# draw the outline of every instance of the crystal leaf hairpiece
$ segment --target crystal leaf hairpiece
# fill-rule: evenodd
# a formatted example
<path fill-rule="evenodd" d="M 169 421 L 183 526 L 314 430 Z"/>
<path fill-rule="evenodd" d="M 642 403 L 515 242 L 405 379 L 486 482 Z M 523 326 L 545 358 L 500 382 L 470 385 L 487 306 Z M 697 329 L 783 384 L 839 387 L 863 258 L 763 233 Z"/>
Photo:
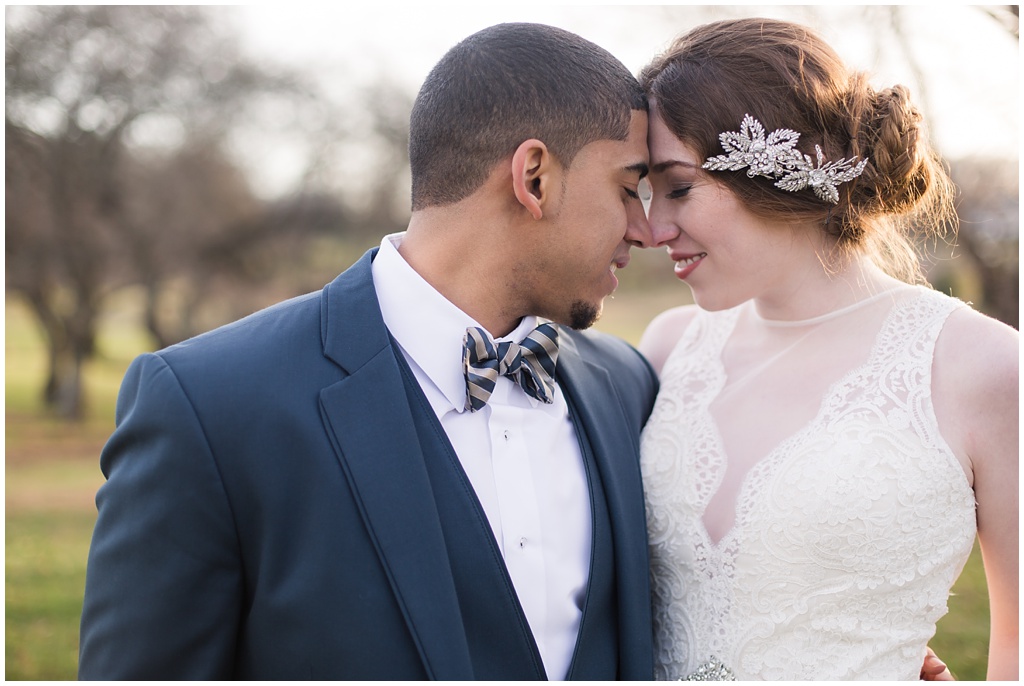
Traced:
<path fill-rule="evenodd" d="M 783 190 L 794 192 L 810 187 L 819 198 L 836 205 L 839 200 L 837 186 L 855 178 L 863 172 L 867 158 L 855 164 L 857 157 L 827 163 L 820 146 L 815 145 L 817 163 L 794 147 L 801 134 L 789 129 L 778 129 L 767 135 L 762 124 L 747 113 L 742 120 L 740 131 L 722 132 L 718 138 L 727 154 L 708 158 L 702 167 L 714 171 L 737 171 L 746 168 L 748 177 L 760 176 L 777 179 L 775 186 Z"/>

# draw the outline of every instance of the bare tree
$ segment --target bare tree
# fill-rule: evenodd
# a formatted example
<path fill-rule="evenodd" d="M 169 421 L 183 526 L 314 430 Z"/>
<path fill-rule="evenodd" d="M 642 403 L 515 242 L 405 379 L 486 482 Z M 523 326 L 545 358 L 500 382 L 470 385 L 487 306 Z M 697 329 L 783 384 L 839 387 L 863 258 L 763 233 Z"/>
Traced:
<path fill-rule="evenodd" d="M 1005 159 L 966 159 L 953 163 L 951 173 L 962 195 L 957 210 L 960 220 L 960 228 L 954 252 L 961 270 L 976 281 L 975 289 L 981 302 L 975 303 L 981 310 L 1015 328 L 1019 328 L 1019 177 L 1016 163 Z M 933 269 L 936 279 L 950 281 L 956 278 L 941 260 Z"/>
<path fill-rule="evenodd" d="M 310 272 L 305 266 L 318 238 L 343 233 L 352 223 L 349 213 L 335 197 L 304 190 L 272 202 L 260 201 L 253 197 L 241 171 L 225 159 L 216 147 L 191 145 L 163 159 L 145 161 L 124 185 L 135 190 L 129 219 L 134 223 L 131 259 L 145 293 L 144 323 L 158 347 L 164 347 L 254 310 L 268 302 L 323 284 L 324 275 L 312 274 L 313 283 L 296 275 Z"/>
<path fill-rule="evenodd" d="M 117 151 L 98 138 L 82 131 L 73 138 L 50 140 L 6 123 L 6 258 L 8 287 L 21 292 L 35 313 L 45 333 L 48 346 L 49 371 L 43 398 L 63 416 L 76 416 L 80 409 L 82 363 L 94 352 L 97 317 L 102 301 L 111 286 L 124 278 L 115 265 L 118 246 L 112 220 L 111 198 L 105 175 L 92 170 L 108 168 Z"/>
<path fill-rule="evenodd" d="M 209 244 L 223 242 L 233 226 L 245 223 L 262 212 L 261 203 L 253 196 L 241 171 L 226 160 L 216 145 L 204 145 L 198 140 L 168 154 L 135 158 L 122 167 L 121 187 L 125 198 L 122 219 L 126 226 L 124 240 L 133 274 L 133 281 L 141 285 L 145 295 L 143 316 L 145 325 L 158 347 L 164 347 L 196 333 L 195 313 L 200 310 L 204 298 L 211 297 L 210 281 L 213 270 L 202 255 Z"/>
<path fill-rule="evenodd" d="M 8 9 L 6 40 L 6 163 L 7 287 L 24 295 L 46 332 L 51 366 L 44 399 L 63 418 L 81 415 L 81 364 L 94 352 L 97 320 L 107 295 L 138 277 L 149 287 L 172 270 L 156 263 L 163 254 L 182 258 L 181 251 L 165 251 L 168 236 L 187 225 L 195 229 L 196 213 L 187 211 L 196 196 L 185 198 L 179 185 L 149 173 L 154 182 L 144 193 L 139 182 L 148 175 L 134 158 L 146 145 L 174 151 L 190 141 L 212 152 L 204 158 L 209 163 L 234 123 L 263 98 L 279 95 L 298 100 L 305 95 L 300 81 L 291 75 L 271 73 L 244 60 L 207 13 L 196 7 L 56 6 Z M 221 194 L 205 206 L 226 205 L 204 223 L 234 222 L 252 208 L 246 191 L 224 164 L 207 165 L 199 175 L 195 155 L 179 151 L 176 164 L 180 168 L 192 163 L 191 191 L 197 191 L 202 178 L 208 195 Z M 140 198 L 160 210 L 139 211 Z"/>
<path fill-rule="evenodd" d="M 1010 35 L 1019 40 L 1019 5 L 1009 5 L 1005 6 L 979 6 L 980 10 L 987 14 L 1005 29 Z"/>
<path fill-rule="evenodd" d="M 981 310 L 1015 328 L 1020 327 L 1019 244 L 1020 210 L 1018 160 L 999 160 L 968 159 L 954 161 L 950 166 L 952 177 L 959 191 L 959 201 L 956 208 L 959 224 L 955 245 L 948 251 L 940 252 L 939 258 L 955 259 L 958 266 L 953 270 L 951 263 L 940 259 L 932 269 L 931 277 L 946 286 L 957 281 L 956 271 L 971 272 L 977 284 L 979 302 L 975 303 Z M 892 32 L 919 85 L 926 111 L 929 107 L 923 68 L 906 41 L 906 31 L 900 8 L 892 6 L 890 13 Z M 1019 41 L 1019 5 L 997 5 L 978 8 Z"/>

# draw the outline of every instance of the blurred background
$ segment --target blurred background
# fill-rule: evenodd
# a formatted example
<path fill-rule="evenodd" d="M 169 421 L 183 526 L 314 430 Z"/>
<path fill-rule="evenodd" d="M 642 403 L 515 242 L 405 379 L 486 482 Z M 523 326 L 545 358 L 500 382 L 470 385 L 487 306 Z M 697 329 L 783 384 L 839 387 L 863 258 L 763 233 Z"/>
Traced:
<path fill-rule="evenodd" d="M 481 3 L 461 6 L 341 8 L 297 4 L 229 7 L 7 6 L 5 10 L 5 271 L 6 679 L 74 679 L 79 617 L 102 445 L 113 428 L 113 410 L 120 378 L 133 356 L 171 344 L 285 298 L 320 288 L 388 233 L 402 230 L 408 218 L 407 116 L 420 81 L 449 47 L 476 30 L 501 21 L 538 21 L 573 31 L 609 49 L 635 73 L 674 37 L 695 25 L 730 16 L 770 16 L 798 21 L 819 30 L 849 64 L 869 72 L 876 86 L 907 84 L 931 123 L 931 133 L 959 188 L 959 234 L 920 246 L 932 285 L 1017 328 L 1019 320 L 1019 6 L 845 6 L 521 5 L 516 8 Z M 691 300 L 663 251 L 637 251 L 597 327 L 636 342 L 654 313 Z M 984 678 L 989 610 L 976 550 L 959 582 L 933 645 L 960 679 Z"/>

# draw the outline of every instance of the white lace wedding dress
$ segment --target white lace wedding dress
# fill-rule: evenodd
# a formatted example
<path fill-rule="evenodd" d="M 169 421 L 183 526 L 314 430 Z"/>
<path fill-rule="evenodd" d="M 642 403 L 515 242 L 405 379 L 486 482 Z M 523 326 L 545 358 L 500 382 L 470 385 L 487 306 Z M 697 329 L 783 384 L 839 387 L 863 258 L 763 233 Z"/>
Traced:
<path fill-rule="evenodd" d="M 975 500 L 964 470 L 940 434 L 930 397 L 933 349 L 946 317 L 963 303 L 923 287 L 905 286 L 824 316 L 800 322 L 775 322 L 759 318 L 751 302 L 720 313 L 699 312 L 664 365 L 660 395 L 642 437 L 642 464 L 647 502 L 654 602 L 656 679 L 685 679 L 715 660 L 741 679 L 918 679 L 925 648 L 946 608 L 949 590 L 968 557 L 976 533 Z"/>

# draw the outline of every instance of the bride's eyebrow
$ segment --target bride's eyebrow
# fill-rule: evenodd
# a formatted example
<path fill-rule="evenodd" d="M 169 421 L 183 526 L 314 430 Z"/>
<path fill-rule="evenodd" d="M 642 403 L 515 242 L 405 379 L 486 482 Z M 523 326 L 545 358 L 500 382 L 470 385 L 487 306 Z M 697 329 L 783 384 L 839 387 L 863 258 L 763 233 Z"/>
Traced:
<path fill-rule="evenodd" d="M 667 160 L 669 161 L 660 162 L 653 165 L 651 169 L 652 173 L 661 173 L 673 167 L 685 167 L 691 169 L 697 170 L 700 168 L 695 164 L 680 160 Z"/>

